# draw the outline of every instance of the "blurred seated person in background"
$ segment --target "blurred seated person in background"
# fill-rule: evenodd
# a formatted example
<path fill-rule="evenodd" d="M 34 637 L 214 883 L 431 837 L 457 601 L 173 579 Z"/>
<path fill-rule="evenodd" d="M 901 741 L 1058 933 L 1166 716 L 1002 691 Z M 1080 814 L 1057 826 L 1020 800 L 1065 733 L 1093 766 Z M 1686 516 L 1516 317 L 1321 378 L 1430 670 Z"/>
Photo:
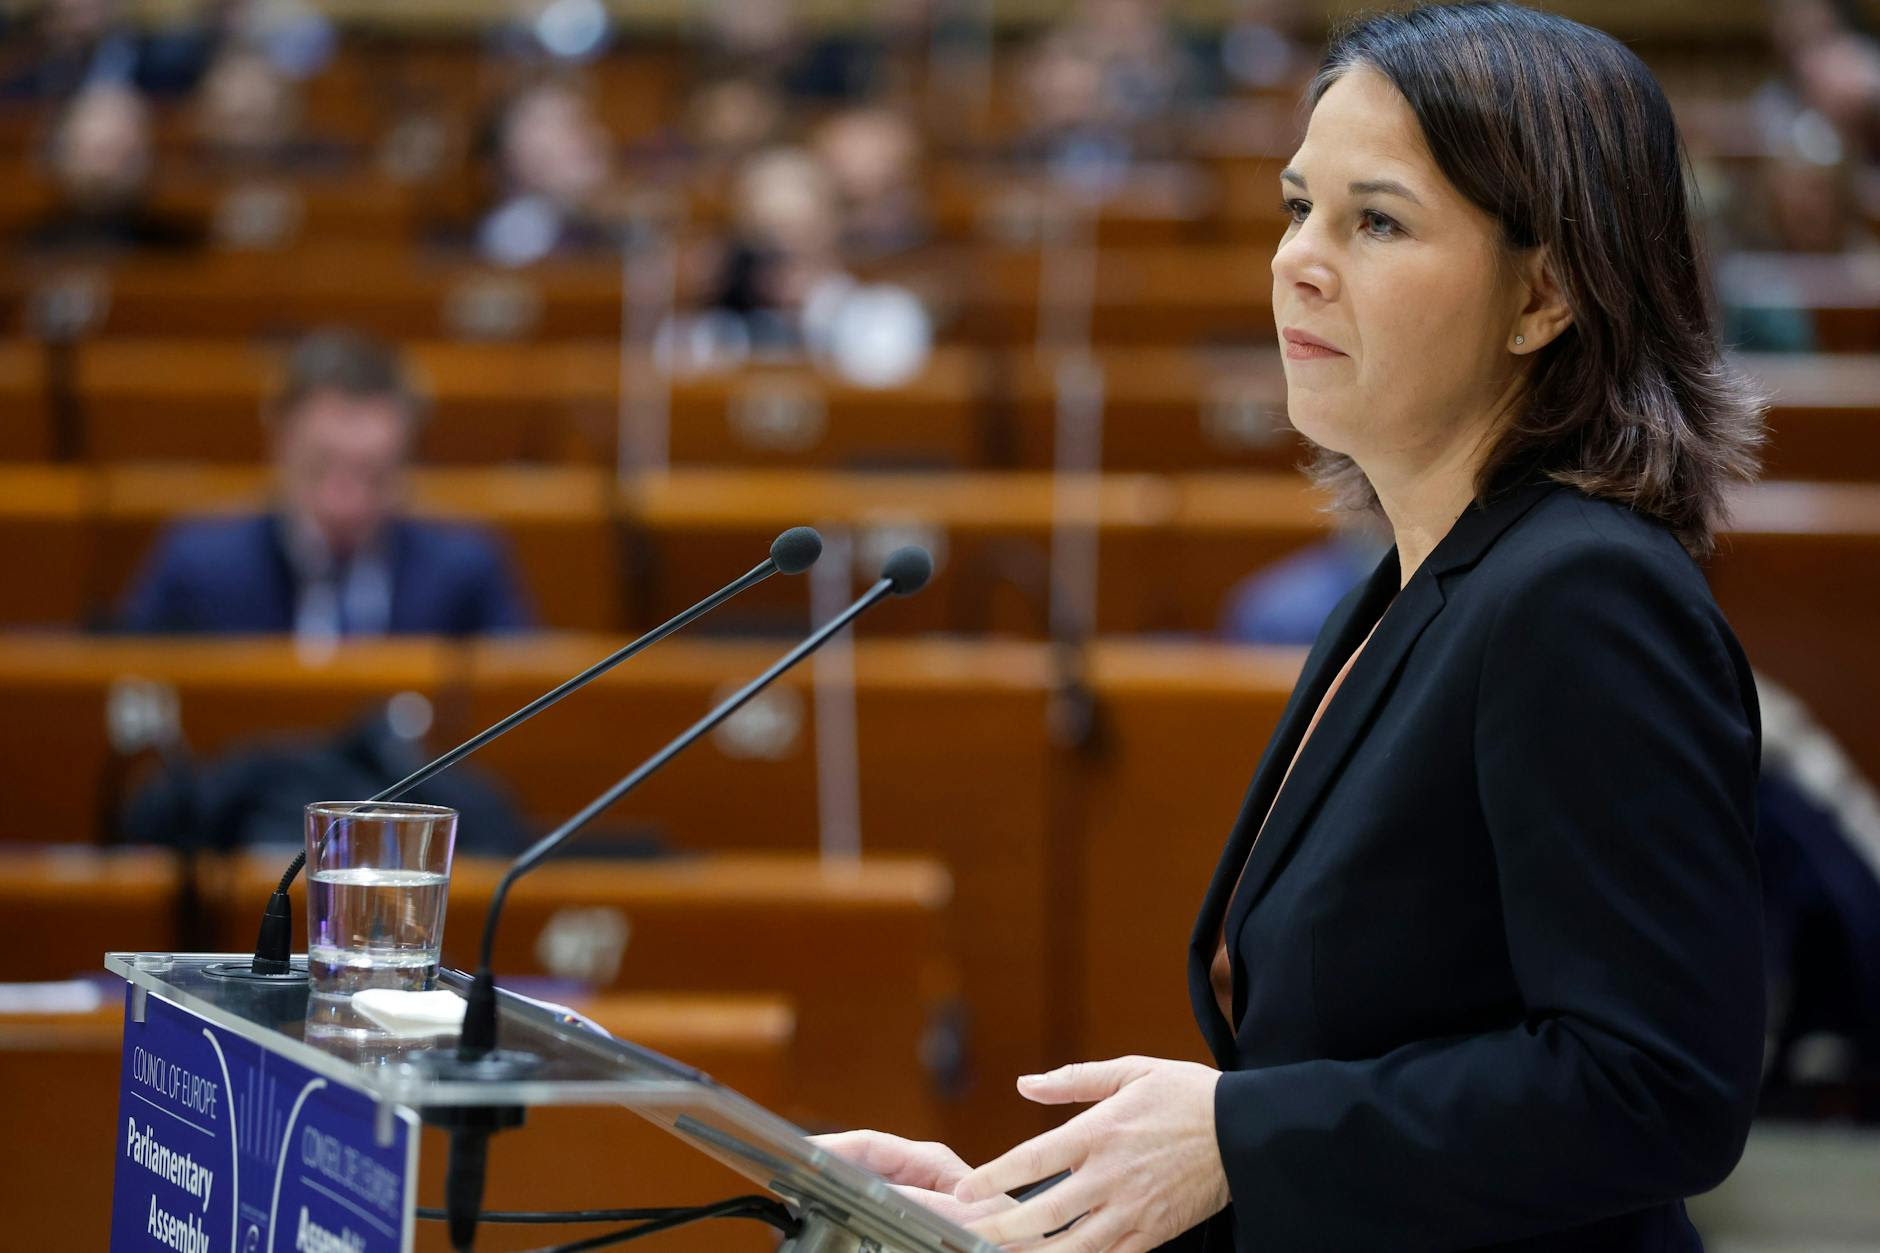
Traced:
<path fill-rule="evenodd" d="M 741 171 L 733 191 L 733 236 L 719 252 L 702 302 L 707 310 L 701 317 L 668 326 L 662 333 L 662 350 L 676 366 L 713 366 L 739 361 L 751 355 L 807 355 L 825 362 L 861 386 L 890 386 L 903 381 L 923 365 L 932 341 L 932 326 L 924 306 L 910 291 L 892 284 L 862 284 L 845 270 L 839 248 L 841 215 L 836 186 L 824 165 L 805 149 L 781 146 L 756 155 Z"/>
<path fill-rule="evenodd" d="M 1727 235 L 1737 247 L 1758 251 L 1835 253 L 1873 250 L 1875 241 L 1861 214 L 1851 166 L 1836 153 L 1826 160 L 1797 149 L 1784 149 L 1759 162 L 1748 178 L 1747 196 Z"/>
<path fill-rule="evenodd" d="M 708 74 L 747 77 L 767 82 L 791 101 L 817 103 L 856 99 L 882 87 L 891 45 L 904 42 L 908 32 L 919 28 L 918 4 L 877 3 L 866 8 L 867 20 L 842 30 L 809 31 L 800 4 L 783 0 L 710 0 L 699 7 L 704 37 L 702 55 Z"/>
<path fill-rule="evenodd" d="M 196 5 L 171 20 L 139 26 L 127 21 L 121 0 L 47 0 L 22 12 L 0 15 L 0 98 L 63 100 L 91 87 L 114 84 L 168 97 L 184 93 L 195 87 L 214 48 L 217 34 Z"/>
<path fill-rule="evenodd" d="M 529 83 L 509 98 L 500 111 L 491 136 L 496 203 L 477 228 L 476 248 L 485 258 L 503 265 L 525 265 L 554 254 L 616 248 L 625 240 L 629 218 L 626 205 L 614 177 L 611 138 L 595 112 L 590 98 L 569 79 L 551 78 Z"/>
<path fill-rule="evenodd" d="M 1763 732 L 1756 840 L 1764 903 L 1764 947 L 1769 986 L 1768 1058 L 1759 1109 L 1765 1116 L 1850 1118 L 1871 1122 L 1880 1117 L 1880 1084 L 1860 1080 L 1880 1074 L 1880 794 L 1797 696 L 1760 673 L 1756 676 Z"/>
<path fill-rule="evenodd" d="M 195 125 L 199 160 L 209 173 L 251 175 L 329 169 L 343 162 L 346 153 L 339 147 L 302 133 L 302 86 L 259 49 L 235 46 L 222 53 L 208 71 L 196 99 Z"/>
<path fill-rule="evenodd" d="M 1163 8 L 1152 0 L 1085 0 L 1064 21 L 1044 35 L 1031 54 L 1023 75 L 1027 128 L 1019 143 L 1019 156 L 1044 162 L 1054 175 L 1069 182 L 1102 188 L 1118 180 L 1134 160 L 1162 154 L 1171 147 L 1181 106 L 1197 94 L 1196 64 L 1176 35 Z"/>
<path fill-rule="evenodd" d="M 1778 71 L 1751 96 L 1750 108 L 1759 146 L 1769 157 L 1751 167 L 1747 200 L 1731 240 L 1735 247 L 1797 251 L 1836 251 L 1873 245 L 1856 197 L 1862 173 L 1880 152 L 1880 44 L 1852 24 L 1828 0 L 1775 0 L 1770 9 L 1770 33 Z"/>
<path fill-rule="evenodd" d="M 1289 93 L 1298 89 L 1311 74 L 1317 58 L 1316 41 L 1308 35 L 1311 19 L 1303 0 L 1238 0 L 1229 7 L 1229 21 L 1219 39 L 1219 66 L 1229 84 L 1238 89 L 1260 93 Z"/>
<path fill-rule="evenodd" d="M 814 150 L 831 180 L 840 210 L 840 246 L 845 257 L 858 264 L 873 261 L 912 249 L 929 239 L 930 223 L 921 175 L 922 146 L 920 136 L 909 117 L 884 103 L 846 109 L 824 120 L 815 133 Z"/>
<path fill-rule="evenodd" d="M 1759 91 L 1756 103 L 1764 125 L 1784 114 L 1811 113 L 1832 129 L 1836 142 L 1854 164 L 1880 162 L 1880 46 L 1859 7 L 1844 0 L 1770 0 L 1771 39 L 1780 68 L 1779 77 Z"/>
<path fill-rule="evenodd" d="M 175 729 L 161 769 L 147 776 L 119 803 L 115 795 L 107 796 L 108 811 L 118 815 L 121 838 L 128 843 L 219 851 L 264 846 L 289 846 L 304 842 L 304 805 L 335 796 L 370 796 L 409 776 L 434 755 L 424 736 L 432 724 L 433 706 L 416 692 L 406 692 L 332 729 L 275 733 L 261 724 L 239 742 L 202 758 L 191 754 Z M 460 812 L 457 854 L 513 856 L 528 841 L 529 829 L 499 781 L 472 763 L 461 763 L 404 795 L 406 802 L 447 806 Z M 111 785 L 130 782 L 120 775 Z"/>
<path fill-rule="evenodd" d="M 108 84 L 86 88 L 67 105 L 54 128 L 49 157 L 58 196 L 57 205 L 27 234 L 26 247 L 39 251 L 81 251 L 149 248 L 168 249 L 191 247 L 203 241 L 200 226 L 163 215 L 150 206 L 150 191 L 153 157 L 149 110 L 141 96 L 127 86 Z"/>
<path fill-rule="evenodd" d="M 707 81 L 692 92 L 683 117 L 683 139 L 688 181 L 701 182 L 728 178 L 756 152 L 779 141 L 786 112 L 781 96 L 765 79 L 743 76 L 731 76 Z"/>
<path fill-rule="evenodd" d="M 806 149 L 778 146 L 756 154 L 739 170 L 731 192 L 731 235 L 720 251 L 704 304 L 719 316 L 714 323 L 725 336 L 761 350 L 796 350 L 804 347 L 806 310 L 849 281 L 841 262 L 838 246 L 838 208 L 835 187 L 825 168 Z"/>
<path fill-rule="evenodd" d="M 1220 624 L 1221 637 L 1232 642 L 1268 646 L 1309 646 L 1336 605 L 1374 569 L 1390 546 L 1379 533 L 1361 526 L 1342 527 L 1328 539 L 1291 554 L 1245 577 L 1228 592 Z"/>
<path fill-rule="evenodd" d="M 223 48 L 233 45 L 264 55 L 273 68 L 293 82 L 304 82 L 328 66 L 337 52 L 339 37 L 333 23 L 312 0 L 222 0 L 217 7 Z"/>
<path fill-rule="evenodd" d="M 1777 70 L 1748 100 L 1747 118 L 1733 119 L 1746 133 L 1724 137 L 1725 148 L 1747 147 L 1758 159 L 1710 165 L 1711 194 L 1705 198 L 1720 276 L 1718 287 L 1726 337 L 1738 350 L 1754 352 L 1815 352 L 1821 347 L 1811 298 L 1805 284 L 1785 274 L 1761 274 L 1746 284 L 1725 276 L 1730 251 L 1835 254 L 1875 251 L 1876 241 L 1867 221 L 1877 206 L 1861 204 L 1880 195 L 1874 172 L 1873 121 L 1880 116 L 1880 47 L 1830 0 L 1771 0 L 1770 34 Z"/>
<path fill-rule="evenodd" d="M 505 554 L 492 539 L 476 530 L 405 517 L 406 471 L 422 418 L 422 401 L 392 348 L 349 333 L 332 331 L 313 334 L 295 347 L 287 361 L 283 385 L 268 409 L 277 472 L 272 507 L 261 514 L 183 522 L 161 537 L 125 608 L 123 626 L 144 633 L 292 633 L 309 640 L 391 633 L 464 635 L 523 629 L 530 621 Z"/>
<path fill-rule="evenodd" d="M 532 67 L 589 62 L 605 53 L 613 44 L 617 32 L 611 15 L 600 0 L 510 0 L 508 15 L 490 29 L 485 37 L 491 57 L 497 61 Z"/>
<path fill-rule="evenodd" d="M 1832 251 L 1871 248 L 1875 241 L 1863 218 L 1879 208 L 1880 112 L 1880 45 L 1854 9 L 1824 0 L 1770 0 L 1770 32 L 1776 71 L 1747 102 L 1757 144 L 1769 159 L 1750 165 L 1731 242 L 1736 247 L 1767 250 Z M 1863 215 L 1862 193 L 1870 200 Z"/>

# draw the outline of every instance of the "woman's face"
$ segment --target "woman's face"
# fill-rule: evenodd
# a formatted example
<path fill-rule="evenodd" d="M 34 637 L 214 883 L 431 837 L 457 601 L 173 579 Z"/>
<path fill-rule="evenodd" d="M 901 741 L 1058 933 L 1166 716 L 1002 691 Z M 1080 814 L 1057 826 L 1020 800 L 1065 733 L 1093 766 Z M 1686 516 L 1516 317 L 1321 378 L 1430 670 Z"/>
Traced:
<path fill-rule="evenodd" d="M 1495 222 L 1461 196 L 1434 164 L 1409 105 L 1387 79 L 1369 68 L 1353 67 L 1329 87 L 1314 109 L 1304 141 L 1281 176 L 1281 194 L 1293 219 L 1273 259 L 1273 311 L 1280 334 L 1291 422 L 1315 443 L 1353 458 L 1373 481 L 1402 480 L 1476 452 L 1517 377 L 1516 321 L 1528 296 L 1521 268 L 1508 262 Z M 1301 335 L 1321 340 L 1335 352 L 1288 342 Z"/>

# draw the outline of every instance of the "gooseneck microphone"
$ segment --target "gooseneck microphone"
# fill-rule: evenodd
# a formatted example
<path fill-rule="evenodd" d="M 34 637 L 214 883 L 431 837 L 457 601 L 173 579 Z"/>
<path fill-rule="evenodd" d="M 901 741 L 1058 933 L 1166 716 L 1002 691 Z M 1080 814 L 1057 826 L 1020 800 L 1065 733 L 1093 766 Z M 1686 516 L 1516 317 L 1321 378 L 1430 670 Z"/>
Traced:
<path fill-rule="evenodd" d="M 855 620 L 859 615 L 888 596 L 911 596 L 929 581 L 933 569 L 931 555 L 916 546 L 897 550 L 884 561 L 879 578 L 862 596 L 815 631 L 756 678 L 738 690 L 561 825 L 518 856 L 500 880 L 491 897 L 482 932 L 477 970 L 470 988 L 454 1064 L 469 1074 L 484 1066 L 499 1066 L 509 1055 L 497 1056 L 498 1018 L 492 963 L 496 929 L 508 892 L 515 882 L 597 817 Z M 495 1127 L 474 1124 L 452 1131 L 446 1188 L 451 1238 L 456 1249 L 470 1248 L 481 1204 L 488 1136 Z"/>
<path fill-rule="evenodd" d="M 818 649 L 868 609 L 888 596 L 908 597 L 925 585 L 932 573 L 932 559 L 924 549 L 909 546 L 889 555 L 874 586 L 809 636 L 760 675 L 742 687 L 557 828 L 519 855 L 502 877 L 492 895 L 481 939 L 478 970 L 471 991 L 458 1055 L 467 1061 L 491 1052 L 496 1046 L 496 1019 L 491 968 L 495 931 L 508 892 L 516 881 L 612 805 L 618 802 L 690 745 L 740 709 L 766 687 Z"/>
<path fill-rule="evenodd" d="M 775 573 L 798 574 L 808 570 L 820 557 L 823 545 L 820 535 L 811 527 L 801 526 L 786 530 L 773 541 L 768 558 L 741 577 L 416 770 L 368 800 L 368 804 L 391 801 L 403 795 L 540 712 L 593 681 L 652 644 L 680 630 L 713 609 Z M 307 858 L 304 849 L 295 856 L 269 900 L 261 925 L 251 969 L 255 975 L 284 975 L 290 972 L 292 920 L 288 890 Z"/>

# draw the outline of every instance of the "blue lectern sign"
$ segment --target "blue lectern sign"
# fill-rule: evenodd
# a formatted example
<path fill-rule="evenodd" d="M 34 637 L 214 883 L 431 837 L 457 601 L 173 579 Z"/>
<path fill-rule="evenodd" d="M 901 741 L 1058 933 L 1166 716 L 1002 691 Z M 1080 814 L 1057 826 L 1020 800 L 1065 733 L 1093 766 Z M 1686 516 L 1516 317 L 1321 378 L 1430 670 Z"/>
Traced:
<path fill-rule="evenodd" d="M 121 1076 L 111 1246 L 113 1252 L 165 1249 L 188 1253 L 382 1253 L 411 1247 L 417 1142 L 410 1113 L 403 1111 L 393 1120 L 389 1144 L 375 1134 L 376 1105 L 370 1097 L 313 1072 L 151 993 L 142 1023 L 132 1022 L 127 1002 Z"/>

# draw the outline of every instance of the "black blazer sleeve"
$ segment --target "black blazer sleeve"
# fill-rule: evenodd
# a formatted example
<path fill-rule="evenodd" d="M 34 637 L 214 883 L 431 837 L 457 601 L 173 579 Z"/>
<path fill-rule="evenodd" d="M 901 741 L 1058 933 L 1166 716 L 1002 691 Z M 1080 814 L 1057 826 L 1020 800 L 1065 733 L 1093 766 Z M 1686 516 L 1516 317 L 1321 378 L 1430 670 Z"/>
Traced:
<path fill-rule="evenodd" d="M 1452 748 L 1472 756 L 1479 808 L 1487 828 L 1522 1021 L 1493 1030 L 1416 1040 L 1373 1058 L 1308 1060 L 1224 1073 L 1216 1093 L 1217 1131 L 1240 1249 L 1458 1249 L 1534 1236 L 1692 1195 L 1718 1184 L 1740 1156 L 1760 1079 L 1763 1001 L 1758 877 L 1752 843 L 1758 733 L 1749 671 L 1691 567 L 1675 572 L 1663 553 L 1618 545 L 1567 544 L 1543 553 L 1484 615 L 1475 685 L 1473 741 Z"/>

